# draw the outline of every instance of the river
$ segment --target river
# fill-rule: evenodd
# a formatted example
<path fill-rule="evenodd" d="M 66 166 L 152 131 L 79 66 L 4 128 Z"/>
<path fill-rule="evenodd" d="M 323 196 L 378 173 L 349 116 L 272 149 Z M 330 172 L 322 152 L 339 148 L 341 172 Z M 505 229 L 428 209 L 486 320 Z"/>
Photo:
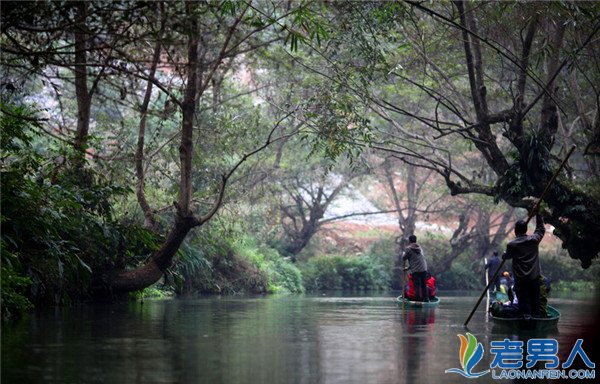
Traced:
<path fill-rule="evenodd" d="M 468 380 L 457 374 L 444 372 L 450 368 L 460 368 L 458 335 L 467 331 L 462 325 L 476 300 L 475 293 L 442 293 L 439 307 L 432 309 L 408 309 L 403 312 L 396 303 L 392 293 L 246 297 L 206 297 L 96 305 L 40 311 L 19 322 L 2 328 L 2 383 L 335 383 L 461 383 Z M 482 305 L 469 324 L 469 331 L 482 343 L 485 353 L 473 372 L 491 368 L 490 342 L 496 340 L 527 340 L 531 337 L 556 339 L 560 346 L 558 355 L 563 362 L 578 337 L 584 339 L 583 348 L 592 358 L 591 342 L 584 341 L 597 333 L 597 303 L 593 296 L 585 298 L 551 298 L 550 303 L 562 313 L 558 328 L 542 335 L 501 333 L 487 320 Z M 472 382 L 509 382 L 509 380 L 495 380 L 488 374 Z"/>

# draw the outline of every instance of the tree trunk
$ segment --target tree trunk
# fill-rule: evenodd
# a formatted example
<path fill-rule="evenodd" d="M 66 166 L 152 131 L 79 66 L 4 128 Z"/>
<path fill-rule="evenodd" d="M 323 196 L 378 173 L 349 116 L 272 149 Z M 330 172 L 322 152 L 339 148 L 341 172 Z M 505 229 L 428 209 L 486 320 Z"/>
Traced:
<path fill-rule="evenodd" d="M 398 224 L 399 230 L 401 234 L 401 239 L 405 238 L 404 237 L 405 231 L 405 219 L 398 192 L 395 183 L 391 169 L 391 164 L 388 157 L 383 164 L 385 176 L 392 198 L 398 219 Z M 402 246 L 398 252 L 402 252 L 404 247 Z M 399 244 L 402 244 L 402 240 L 401 240 Z"/>
<path fill-rule="evenodd" d="M 145 196 L 145 173 L 143 161 L 144 159 L 144 153 L 146 122 L 148 108 L 152 94 L 152 80 L 155 76 L 156 70 L 160 56 L 162 35 L 164 30 L 164 5 L 161 1 L 160 7 L 163 17 L 161 17 L 161 25 L 154 50 L 152 62 L 149 74 L 144 98 L 140 107 L 140 114 L 141 114 L 138 133 L 138 139 L 135 160 L 136 175 L 138 180 L 136 186 L 136 195 L 140 206 L 144 215 L 145 221 L 145 227 L 155 232 L 159 231 L 156 223 L 153 212 Z"/>
<path fill-rule="evenodd" d="M 186 87 L 182 104 L 182 131 L 181 142 L 179 147 L 181 172 L 180 177 L 180 193 L 175 222 L 164 244 L 152 257 L 150 262 L 134 270 L 126 271 L 115 274 L 109 281 L 109 285 L 112 292 L 126 292 L 142 289 L 158 281 L 167 268 L 171 266 L 173 258 L 188 233 L 195 226 L 200 225 L 204 222 L 196 219 L 191 210 L 192 181 L 193 135 L 193 126 L 196 106 L 199 95 L 197 94 L 198 78 L 198 24 L 195 18 L 191 17 L 188 45 L 188 62 Z M 188 14 L 193 14 L 193 3 L 187 3 Z"/>
<path fill-rule="evenodd" d="M 391 193 L 398 220 L 399 230 L 401 234 L 397 243 L 397 255 L 395 263 L 395 271 L 391 285 L 392 289 L 402 289 L 401 285 L 404 263 L 402 256 L 408 242 L 407 237 L 415 232 L 417 213 L 417 208 L 420 189 L 416 187 L 416 166 L 406 163 L 406 196 L 407 200 L 406 209 L 403 209 L 398 191 L 396 187 L 391 168 L 391 164 L 387 158 L 383 165 L 386 180 Z"/>
<path fill-rule="evenodd" d="M 290 239 L 289 242 L 285 247 L 285 252 L 295 257 L 299 253 L 306 247 L 314 235 L 320 230 L 323 223 L 323 218 L 328 208 L 333 201 L 355 175 L 351 175 L 343 178 L 340 182 L 328 196 L 325 192 L 325 180 L 321 179 L 316 189 L 316 194 L 312 189 L 309 193 L 311 199 L 306 199 L 300 194 L 295 194 L 294 191 L 302 189 L 301 181 L 297 180 L 295 185 L 291 188 L 286 190 L 295 202 L 295 212 L 287 207 L 282 207 L 285 216 L 291 220 L 293 224 L 293 228 L 287 227 L 283 221 L 284 230 Z M 301 228 L 296 224 L 299 220 L 301 224 Z M 305 213 L 308 209 L 308 215 Z"/>
<path fill-rule="evenodd" d="M 417 212 L 417 208 L 419 196 L 417 192 L 416 179 L 416 167 L 411 164 L 406 164 L 407 170 L 407 214 L 405 219 L 404 236 L 414 234 L 416 228 Z"/>
<path fill-rule="evenodd" d="M 87 80 L 87 43 L 88 37 L 86 30 L 87 3 L 82 1 L 75 4 L 77 22 L 74 27 L 74 34 L 75 42 L 74 46 L 75 52 L 75 62 L 74 66 L 75 78 L 75 88 L 78 111 L 77 128 L 74 146 L 78 152 L 78 159 L 81 155 L 80 161 L 76 162 L 78 167 L 82 167 L 88 140 L 91 109 L 91 97 L 88 89 Z"/>
<path fill-rule="evenodd" d="M 454 1 L 459 11 L 461 24 L 465 28 L 462 32 L 464 50 L 469 81 L 469 85 L 477 118 L 477 123 L 476 127 L 477 137 L 472 140 L 473 143 L 485 158 L 489 166 L 499 175 L 503 175 L 509 166 L 502 152 L 496 143 L 495 137 L 492 132 L 488 121 L 489 113 L 487 108 L 486 93 L 486 89 L 483 82 L 483 64 L 481 60 L 481 56 L 479 44 L 466 30 L 472 29 L 477 30 L 475 20 L 468 14 L 463 1 Z"/>
<path fill-rule="evenodd" d="M 469 248 L 472 243 L 474 232 L 473 230 L 468 230 L 468 225 L 470 214 L 470 212 L 464 212 L 459 217 L 459 225 L 455 231 L 454 231 L 450 241 L 450 250 L 448 251 L 439 258 L 437 263 L 428 264 L 429 272 L 435 275 L 440 274 L 450 269 L 454 260 Z"/>
<path fill-rule="evenodd" d="M 190 22 L 192 26 L 188 44 L 188 68 L 187 81 L 184 99 L 182 105 L 182 130 L 181 143 L 179 148 L 180 160 L 180 193 L 178 209 L 181 215 L 186 216 L 191 215 L 192 176 L 193 139 L 193 126 L 197 100 L 198 72 L 198 23 L 193 16 Z M 188 2 L 188 12 L 192 15 L 191 6 Z"/>
<path fill-rule="evenodd" d="M 140 267 L 133 270 L 123 271 L 118 273 L 111 277 L 109 282 L 111 293 L 121 293 L 134 291 L 143 289 L 153 284 L 161 278 L 167 269 L 171 266 L 173 258 L 187 235 L 194 225 L 194 219 L 190 217 L 185 217 L 177 216 L 175 223 L 167 239 L 162 246 L 152 257 L 151 261 Z"/>

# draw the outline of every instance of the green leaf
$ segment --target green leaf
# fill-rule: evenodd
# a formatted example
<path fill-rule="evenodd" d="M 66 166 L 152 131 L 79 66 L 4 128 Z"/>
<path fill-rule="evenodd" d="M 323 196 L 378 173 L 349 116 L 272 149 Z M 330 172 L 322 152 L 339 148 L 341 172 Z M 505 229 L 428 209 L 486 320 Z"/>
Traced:
<path fill-rule="evenodd" d="M 91 274 L 92 272 L 92 270 L 89 265 L 84 262 L 79 256 L 75 255 L 75 256 L 78 260 L 81 266 L 85 269 Z"/>

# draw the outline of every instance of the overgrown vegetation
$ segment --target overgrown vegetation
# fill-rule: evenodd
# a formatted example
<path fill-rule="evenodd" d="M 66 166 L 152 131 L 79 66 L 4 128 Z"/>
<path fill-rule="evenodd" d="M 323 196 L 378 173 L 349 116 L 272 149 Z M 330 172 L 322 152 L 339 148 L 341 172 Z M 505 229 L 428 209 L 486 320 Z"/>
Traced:
<path fill-rule="evenodd" d="M 72 171 L 73 154 L 51 140 L 44 146 L 34 146 L 33 113 L 26 108 L 3 106 L 7 113 L 1 118 L 2 146 L 1 193 L 2 251 L 2 312 L 4 317 L 14 316 L 30 308 L 32 303 L 62 305 L 91 298 L 95 288 L 102 288 L 104 271 L 110 270 L 117 266 L 132 266 L 143 261 L 157 247 L 159 238 L 147 230 L 133 223 L 115 219 L 111 207 L 111 200 L 127 192 L 126 188 L 109 183 L 102 175 L 88 169 L 75 175 Z M 83 174 L 87 180 L 81 184 L 77 179 Z"/>
<path fill-rule="evenodd" d="M 304 276 L 304 283 L 308 291 L 327 290 L 379 290 L 388 288 L 390 280 L 390 271 L 382 264 L 367 256 L 354 257 L 332 256 L 322 256 L 309 259 L 301 268 Z"/>
<path fill-rule="evenodd" d="M 266 246 L 259 246 L 255 240 L 245 234 L 238 228 L 231 231 L 224 231 L 216 225 L 205 228 L 201 231 L 182 247 L 181 254 L 174 275 L 174 282 L 177 292 L 182 294 L 201 293 L 221 293 L 225 294 L 246 293 L 303 293 L 304 289 L 301 271 L 288 260 L 281 257 L 277 251 Z"/>
<path fill-rule="evenodd" d="M 330 289 L 365 290 L 398 287 L 397 247 L 425 221 L 449 229 L 418 237 L 440 289 L 475 289 L 483 284 L 482 258 L 500 247 L 519 208 L 531 209 L 529 196 L 540 196 L 570 146 L 578 148 L 545 196 L 543 214 L 570 255 L 590 271 L 582 272 L 558 250 L 542 250 L 542 267 L 550 281 L 598 281 L 598 268 L 591 263 L 599 255 L 600 189 L 600 113 L 598 109 L 598 3 L 515 2 L 507 6 L 498 2 L 296 2 L 192 1 L 167 3 L 139 2 L 4 2 L 2 8 L 1 157 L 1 219 L 2 317 L 15 317 L 35 306 L 120 298 L 132 292 L 139 298 L 170 293 L 267 293 Z M 384 237 L 365 251 L 366 243 L 383 236 L 365 225 L 350 240 L 312 241 L 332 222 L 348 219 L 369 205 L 395 216 L 400 242 Z M 586 284 L 572 283 L 567 289 L 586 288 Z M 492 205 L 493 197 L 512 206 Z"/>
<path fill-rule="evenodd" d="M 91 168 L 75 173 L 73 164 L 74 154 L 69 152 L 59 143 L 51 140 L 35 144 L 35 114 L 26 107 L 2 106 L 6 112 L 1 119 L 2 159 L 1 176 L 2 318 L 15 318 L 37 305 L 63 305 L 92 299 L 96 290 L 103 291 L 105 273 L 116 268 L 132 268 L 142 263 L 159 245 L 160 237 L 136 223 L 135 219 L 126 215 L 115 216 L 113 210 L 114 200 L 129 192 L 128 188 L 113 184 Z M 212 225 L 182 247 L 176 268 L 159 287 L 163 290 L 173 289 L 179 292 L 228 293 L 247 292 L 266 293 L 285 292 L 298 293 L 304 290 L 300 271 L 271 248 L 261 247 L 240 232 L 220 232 Z M 134 294 L 138 298 L 162 295 L 160 290 L 155 287 Z M 85 183 L 81 183 L 80 176 L 85 175 Z"/>

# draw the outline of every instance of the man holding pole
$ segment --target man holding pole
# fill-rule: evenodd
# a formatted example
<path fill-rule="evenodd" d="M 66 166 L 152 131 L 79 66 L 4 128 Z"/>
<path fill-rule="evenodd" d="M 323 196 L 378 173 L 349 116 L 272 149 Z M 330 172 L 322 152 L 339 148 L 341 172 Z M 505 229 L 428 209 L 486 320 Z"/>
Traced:
<path fill-rule="evenodd" d="M 514 228 L 516 238 L 508 243 L 506 251 L 502 256 L 504 260 L 513 259 L 513 275 L 515 279 L 515 289 L 519 299 L 519 308 L 524 317 L 538 317 L 540 305 L 540 286 L 539 279 L 541 272 L 539 257 L 539 245 L 545 233 L 544 222 L 541 215 L 537 212 L 536 219 L 536 228 L 534 233 L 528 237 L 527 232 L 527 222 L 523 220 L 517 221 Z"/>
<path fill-rule="evenodd" d="M 492 289 L 495 287 L 496 292 L 500 292 L 500 279 L 497 275 L 497 271 L 501 265 L 501 261 L 498 257 L 498 252 L 494 250 L 493 256 L 490 261 L 486 263 L 485 268 L 487 270 L 489 282 L 496 276 L 494 280 L 490 285 L 489 292 L 492 293 Z"/>
<path fill-rule="evenodd" d="M 517 238 L 507 246 L 507 251 L 503 256 L 503 260 L 498 271 L 499 272 L 506 259 L 513 258 L 513 274 L 516 279 L 516 284 L 515 288 L 517 289 L 518 279 L 514 265 L 517 259 L 525 260 L 527 257 L 521 257 L 523 253 L 528 253 L 532 257 L 525 262 L 517 262 L 520 266 L 520 270 L 525 278 L 521 279 L 521 286 L 525 285 L 517 291 L 518 295 L 526 295 L 529 299 L 526 304 L 526 310 L 522 310 L 522 313 L 526 313 L 539 312 L 539 307 L 531 307 L 531 296 L 534 301 L 539 302 L 539 286 L 529 279 L 534 275 L 539 276 L 540 272 L 538 246 L 545 232 L 543 220 L 538 211 L 541 202 L 559 173 L 566 163 L 577 146 L 573 145 L 558 168 L 554 173 L 528 217 L 527 221 L 522 221 L 515 226 L 515 231 Z M 530 236 L 526 235 L 528 221 L 531 219 L 534 212 L 538 213 L 536 217 L 536 229 L 534 235 Z M 463 325 L 467 326 L 469 322 L 483 298 L 491 283 L 489 282 Z M 527 285 L 531 285 L 536 295 L 526 289 Z M 513 247 L 521 243 L 520 248 L 515 250 Z M 518 242 L 513 246 L 510 245 L 514 242 Z M 517 225 L 519 228 L 517 232 Z"/>
<path fill-rule="evenodd" d="M 403 262 L 408 259 L 409 263 L 410 271 L 411 272 L 415 290 L 415 294 L 417 301 L 421 301 L 430 302 L 429 298 L 427 294 L 426 284 L 427 278 L 427 265 L 421 248 L 417 243 L 417 237 L 414 235 L 410 235 L 408 239 L 409 243 L 405 250 L 402 258 Z"/>

